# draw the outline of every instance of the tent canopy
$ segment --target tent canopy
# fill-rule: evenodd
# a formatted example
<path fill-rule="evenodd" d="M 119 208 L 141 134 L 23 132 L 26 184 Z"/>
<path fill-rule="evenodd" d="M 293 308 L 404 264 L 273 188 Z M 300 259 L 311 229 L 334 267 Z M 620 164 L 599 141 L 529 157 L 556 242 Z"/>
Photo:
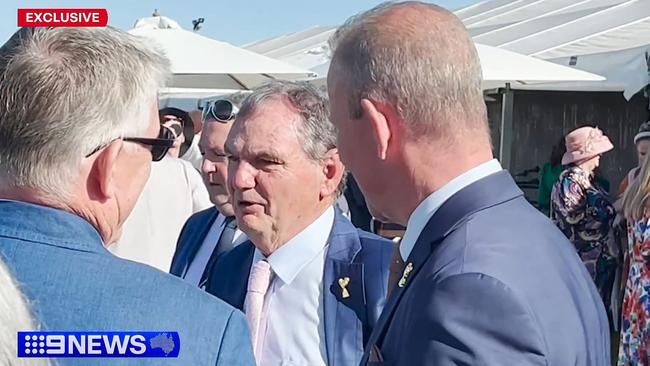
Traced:
<path fill-rule="evenodd" d="M 536 83 L 543 83 L 563 81 L 594 81 L 605 80 L 600 76 L 521 55 L 510 51 L 488 46 L 477 44 L 477 50 L 480 58 L 483 71 L 483 89 L 489 89 L 503 87 L 506 83 L 526 85 Z M 245 46 L 254 51 L 261 52 L 292 64 L 311 69 L 319 76 L 315 83 L 323 85 L 329 68 L 329 49 L 327 43 L 328 39 L 335 31 L 335 27 L 316 27 L 304 31 L 268 40 Z"/>
<path fill-rule="evenodd" d="M 456 11 L 456 15 L 463 21 L 476 43 L 500 48 L 606 77 L 606 81 L 574 82 L 557 82 L 537 84 L 515 82 L 510 85 L 516 89 L 604 91 L 623 91 L 625 96 L 629 98 L 650 82 L 650 0 L 487 0 Z M 323 64 L 328 60 L 320 50 L 336 27 L 314 27 L 307 30 L 245 46 L 251 50 L 317 71 L 327 69 Z M 488 78 L 492 71 L 484 66 L 484 73 Z"/>
<path fill-rule="evenodd" d="M 543 89 L 564 90 L 621 90 L 628 99 L 650 82 L 649 63 L 645 55 L 650 52 L 650 2 L 645 0 L 493 0 L 473 5 L 455 12 L 463 21 L 476 42 L 510 50 L 605 76 L 607 81 L 587 84 L 581 83 L 565 83 L 545 85 Z"/>
<path fill-rule="evenodd" d="M 173 75 L 170 86 L 180 88 L 238 89 L 243 90 L 252 88 L 272 79 L 286 79 L 291 80 L 307 78 L 313 75 L 310 71 L 257 53 L 206 37 L 190 31 L 183 29 L 174 20 L 161 16 L 139 19 L 129 33 L 150 39 L 170 58 Z"/>

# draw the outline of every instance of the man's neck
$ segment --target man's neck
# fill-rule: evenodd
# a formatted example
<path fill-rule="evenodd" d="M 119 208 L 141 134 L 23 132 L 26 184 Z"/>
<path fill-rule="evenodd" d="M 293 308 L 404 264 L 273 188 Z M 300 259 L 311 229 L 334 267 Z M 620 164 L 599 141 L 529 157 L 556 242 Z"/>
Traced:
<path fill-rule="evenodd" d="M 411 214 L 422 201 L 460 175 L 493 159 L 492 150 L 488 148 L 467 149 L 452 151 L 438 151 L 434 148 L 428 147 L 416 150 L 406 151 L 404 155 L 405 161 L 404 182 L 400 183 L 402 187 L 410 187 L 411 189 L 401 191 L 405 197 L 400 197 L 403 209 L 399 213 L 400 224 L 406 225 Z"/>

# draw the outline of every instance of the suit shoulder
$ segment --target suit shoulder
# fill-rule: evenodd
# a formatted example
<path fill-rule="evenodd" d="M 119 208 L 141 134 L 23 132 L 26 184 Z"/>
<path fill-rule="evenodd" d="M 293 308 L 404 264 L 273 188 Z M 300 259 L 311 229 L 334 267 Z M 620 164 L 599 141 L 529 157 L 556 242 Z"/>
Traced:
<path fill-rule="evenodd" d="M 209 207 L 209 208 L 199 211 L 191 215 L 188 219 L 186 223 L 186 227 L 187 226 L 196 222 L 205 220 L 212 216 L 216 216 L 219 214 L 218 213 L 215 207 Z"/>
<path fill-rule="evenodd" d="M 471 345 L 471 354 L 477 364 L 512 364 L 547 365 L 548 347 L 537 320 L 525 302 L 508 286 L 496 278 L 480 273 L 460 273 L 437 281 L 431 277 L 422 278 L 412 285 L 418 306 L 427 309 L 414 325 L 413 333 L 426 332 L 434 335 L 438 342 L 426 346 L 435 347 L 439 344 L 458 344 Z M 440 357 L 466 357 L 466 348 L 445 347 L 437 352 Z M 412 359 L 419 359 L 419 355 L 413 355 Z M 486 338 L 485 334 L 493 335 Z"/>
<path fill-rule="evenodd" d="M 360 229 L 356 229 L 357 234 L 361 242 L 361 246 L 368 245 L 377 245 L 381 247 L 392 247 L 393 242 L 387 239 L 377 235 Z"/>
<path fill-rule="evenodd" d="M 122 283 L 123 289 L 139 293 L 139 300 L 144 304 L 155 304 L 157 312 L 167 311 L 173 316 L 180 309 L 191 309 L 195 316 L 212 316 L 227 319 L 234 309 L 225 303 L 189 284 L 179 278 L 142 264 L 116 258 L 111 265 L 109 271 L 118 273 L 122 279 L 131 279 Z"/>
<path fill-rule="evenodd" d="M 201 230 L 211 223 L 218 214 L 218 213 L 215 207 L 211 207 L 197 212 L 188 218 L 184 224 L 177 240 L 177 244 L 173 260 L 172 261 L 172 268 L 178 254 L 179 254 L 182 248 L 192 241 L 189 239 L 196 230 Z M 202 242 L 203 238 L 200 239 Z"/>
<path fill-rule="evenodd" d="M 358 229 L 357 230 L 361 246 L 361 250 L 357 256 L 356 261 L 364 262 L 367 266 L 366 270 L 370 270 L 370 268 L 375 268 L 379 273 L 388 274 L 391 259 L 394 251 L 397 246 L 394 242 L 374 234 Z M 375 265 L 368 267 L 372 262 Z"/>

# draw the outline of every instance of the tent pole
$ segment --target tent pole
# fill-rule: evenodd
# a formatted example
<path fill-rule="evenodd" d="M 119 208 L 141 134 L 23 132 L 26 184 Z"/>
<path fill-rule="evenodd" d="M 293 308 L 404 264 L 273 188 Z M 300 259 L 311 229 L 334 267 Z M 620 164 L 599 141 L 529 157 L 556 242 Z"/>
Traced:
<path fill-rule="evenodd" d="M 509 170 L 511 169 L 511 155 L 513 135 L 513 121 L 514 99 L 514 95 L 509 82 L 506 85 L 502 95 L 502 105 L 500 129 L 499 161 L 504 169 Z"/>

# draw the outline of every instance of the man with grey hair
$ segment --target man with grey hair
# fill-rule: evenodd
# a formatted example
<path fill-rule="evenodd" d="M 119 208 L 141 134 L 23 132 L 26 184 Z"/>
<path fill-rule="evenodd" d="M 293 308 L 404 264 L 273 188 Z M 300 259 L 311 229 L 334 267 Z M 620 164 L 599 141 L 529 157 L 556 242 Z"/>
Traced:
<path fill-rule="evenodd" d="M 341 192 L 344 169 L 337 152 L 335 128 L 327 118 L 328 106 L 326 99 L 313 87 L 305 83 L 274 82 L 257 89 L 244 101 L 226 142 L 225 150 L 228 157 L 228 184 L 237 224 L 250 240 L 236 247 L 218 259 L 207 290 L 245 312 L 251 331 L 257 365 L 352 365 L 360 361 L 364 344 L 373 328 L 385 301 L 387 278 L 392 247 L 389 241 L 356 229 L 333 205 Z"/>
<path fill-rule="evenodd" d="M 181 281 L 147 266 L 120 259 L 109 254 L 105 247 L 120 235 L 121 226 L 131 211 L 150 172 L 151 162 L 162 159 L 172 143 L 168 135 L 161 134 L 157 110 L 157 92 L 169 75 L 169 62 L 138 38 L 112 28 L 22 28 L 0 50 L 0 210 L 0 254 L 24 291 L 44 329 L 63 331 L 178 331 L 181 342 L 179 359 L 140 359 L 138 365 L 253 365 L 245 318 L 231 307 Z M 105 364 L 94 359 L 64 358 L 58 364 Z M 111 365 L 132 364 L 126 359 L 112 359 Z"/>
<path fill-rule="evenodd" d="M 493 159 L 485 105 L 482 97 L 480 61 L 472 41 L 460 20 L 448 11 L 431 4 L 412 2 L 383 4 L 346 22 L 331 39 L 333 54 L 328 76 L 332 120 L 338 129 L 338 145 L 342 160 L 354 175 L 366 199 L 372 215 L 382 220 L 408 226 L 398 252 L 406 264 L 364 352 L 363 364 L 418 365 L 609 365 L 608 321 L 597 291 L 570 243 L 555 226 L 528 203 L 510 175 Z"/>

